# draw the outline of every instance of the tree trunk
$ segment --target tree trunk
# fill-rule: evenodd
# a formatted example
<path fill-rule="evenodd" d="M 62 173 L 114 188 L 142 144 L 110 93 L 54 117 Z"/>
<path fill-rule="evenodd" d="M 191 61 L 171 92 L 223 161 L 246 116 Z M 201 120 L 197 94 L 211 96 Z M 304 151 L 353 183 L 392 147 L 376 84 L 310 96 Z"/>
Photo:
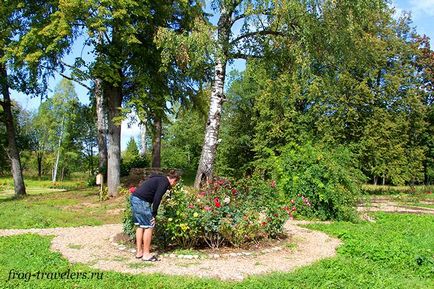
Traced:
<path fill-rule="evenodd" d="M 208 118 L 206 126 L 204 142 L 199 163 L 194 185 L 195 188 L 199 188 L 203 183 L 212 179 L 213 173 L 214 162 L 216 155 L 218 142 L 218 138 L 222 109 L 222 105 L 225 99 L 224 94 L 224 87 L 226 67 L 230 35 L 232 23 L 231 22 L 231 16 L 238 4 L 233 3 L 226 7 L 221 8 L 220 19 L 219 17 L 217 32 L 218 52 L 214 70 L 214 81 L 212 85 L 212 89 L 210 99 L 210 105 L 208 114 Z"/>
<path fill-rule="evenodd" d="M 142 124 L 140 127 L 141 139 L 141 149 L 140 154 L 143 156 L 147 155 L 146 154 L 146 145 L 147 147 L 146 138 L 146 124 Z"/>
<path fill-rule="evenodd" d="M 64 123 L 65 119 L 63 117 L 62 121 L 60 134 L 59 138 L 57 155 L 54 168 L 53 169 L 52 183 L 56 182 L 57 178 L 58 167 L 59 163 L 61 148 L 63 134 L 64 128 Z"/>
<path fill-rule="evenodd" d="M 38 178 L 40 179 L 42 175 L 42 166 L 43 154 L 41 152 L 37 152 L 37 158 L 38 174 Z"/>
<path fill-rule="evenodd" d="M 374 176 L 374 185 L 377 185 L 378 181 L 378 177 L 376 176 Z"/>
<path fill-rule="evenodd" d="M 153 140 L 152 161 L 152 167 L 156 168 L 160 168 L 161 164 L 161 143 L 162 125 L 162 121 L 160 117 L 156 117 L 155 120 L 154 127 L 155 125 L 155 132 Z"/>
<path fill-rule="evenodd" d="M 7 134 L 7 139 L 8 143 L 7 154 L 11 161 L 11 166 L 14 183 L 15 196 L 18 197 L 26 195 L 26 191 L 23 177 L 21 164 L 20 159 L 19 151 L 17 146 L 15 129 L 12 111 L 12 106 L 10 97 L 9 92 L 9 88 L 7 78 L 7 72 L 6 68 L 4 64 L 0 63 L 0 79 L 1 91 L 3 95 L 3 100 L 2 104 L 4 112 L 4 121 L 6 126 Z"/>
<path fill-rule="evenodd" d="M 95 83 L 95 90 L 94 90 L 96 101 L 97 128 L 98 129 L 97 136 L 98 145 L 99 159 L 98 172 L 104 174 L 105 178 L 107 178 L 107 158 L 108 160 L 107 153 L 107 117 L 101 84 L 101 80 L 96 78 Z"/>
<path fill-rule="evenodd" d="M 65 173 L 65 167 L 62 167 L 61 176 L 61 181 L 63 182 L 64 181 Z"/>
<path fill-rule="evenodd" d="M 117 196 L 119 185 L 120 187 L 120 163 L 121 155 L 120 157 L 121 121 L 117 118 L 121 117 L 120 113 L 122 101 L 122 92 L 120 87 L 116 87 L 109 83 L 105 83 L 103 91 L 104 97 L 107 103 L 108 113 L 108 131 L 107 138 L 108 142 L 107 149 L 108 155 L 107 170 L 107 174 L 108 196 Z"/>
<path fill-rule="evenodd" d="M 218 60 L 215 67 L 214 82 L 211 95 L 211 99 L 206 128 L 205 137 L 194 185 L 195 188 L 200 188 L 203 183 L 211 179 L 212 179 L 214 162 L 217 150 L 219 129 L 220 125 L 222 106 L 224 99 L 224 89 L 225 73 L 226 61 Z"/>

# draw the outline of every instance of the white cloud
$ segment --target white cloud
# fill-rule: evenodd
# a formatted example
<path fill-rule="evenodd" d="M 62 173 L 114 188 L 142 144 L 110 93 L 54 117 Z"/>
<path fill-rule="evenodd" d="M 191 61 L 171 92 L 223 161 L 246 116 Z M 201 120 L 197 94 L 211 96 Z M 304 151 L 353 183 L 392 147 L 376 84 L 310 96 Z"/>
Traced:
<path fill-rule="evenodd" d="M 434 16 L 434 0 L 410 0 L 411 10 L 416 14 L 425 14 Z"/>

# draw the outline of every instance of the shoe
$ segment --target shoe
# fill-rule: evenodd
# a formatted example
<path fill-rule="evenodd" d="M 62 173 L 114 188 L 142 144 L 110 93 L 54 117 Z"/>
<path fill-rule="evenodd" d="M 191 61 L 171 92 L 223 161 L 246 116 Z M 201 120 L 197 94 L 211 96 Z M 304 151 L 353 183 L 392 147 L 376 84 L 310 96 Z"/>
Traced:
<path fill-rule="evenodd" d="M 148 259 L 142 259 L 143 261 L 152 262 L 160 261 L 160 259 L 158 259 L 155 255 L 153 256 Z"/>
<path fill-rule="evenodd" d="M 141 256 L 135 256 L 136 259 L 142 259 L 143 255 Z"/>

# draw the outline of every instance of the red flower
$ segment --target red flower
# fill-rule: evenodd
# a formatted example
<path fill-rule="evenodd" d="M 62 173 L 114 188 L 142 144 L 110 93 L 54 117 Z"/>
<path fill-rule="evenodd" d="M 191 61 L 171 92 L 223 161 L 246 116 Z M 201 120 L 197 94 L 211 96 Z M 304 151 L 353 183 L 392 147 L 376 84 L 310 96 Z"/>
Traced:
<path fill-rule="evenodd" d="M 135 192 L 136 191 L 136 187 L 133 187 L 133 186 L 129 188 L 129 191 L 131 194 Z"/>
<path fill-rule="evenodd" d="M 295 202 L 292 198 L 291 200 L 291 204 L 294 204 Z"/>
<path fill-rule="evenodd" d="M 274 180 L 272 180 L 271 185 L 272 188 L 275 188 L 276 186 L 276 181 Z"/>
<path fill-rule="evenodd" d="M 296 211 L 296 207 L 292 207 L 292 211 Z"/>
<path fill-rule="evenodd" d="M 219 203 L 219 198 L 217 197 L 215 198 L 214 199 L 214 203 L 217 208 L 220 208 L 221 206 L 220 201 Z"/>
<path fill-rule="evenodd" d="M 237 191 L 234 187 L 232 190 L 232 194 L 235 195 L 237 194 Z"/>
<path fill-rule="evenodd" d="M 267 223 L 268 222 L 263 222 L 262 221 L 261 226 L 265 226 Z"/>

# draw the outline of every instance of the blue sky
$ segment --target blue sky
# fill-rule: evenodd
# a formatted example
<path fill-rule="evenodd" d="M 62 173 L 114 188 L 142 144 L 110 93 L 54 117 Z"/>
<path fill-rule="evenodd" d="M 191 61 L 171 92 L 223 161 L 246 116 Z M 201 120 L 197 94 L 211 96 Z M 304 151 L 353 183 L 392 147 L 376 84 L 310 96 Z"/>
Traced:
<path fill-rule="evenodd" d="M 432 50 L 434 47 L 434 0 L 392 0 L 392 6 L 395 7 L 398 14 L 404 11 L 410 11 L 412 15 L 413 25 L 419 34 L 426 34 L 431 40 Z M 21 106 L 29 110 L 36 110 L 41 102 L 40 98 L 30 98 L 29 96 L 18 93 L 15 91 L 11 91 L 11 95 L 13 99 L 19 102 Z M 137 125 L 127 126 L 126 121 L 122 125 L 122 142 L 121 147 L 125 148 L 127 142 L 131 136 L 137 139 L 139 138 L 139 130 Z M 65 57 L 64 62 L 73 64 L 75 57 L 82 56 L 86 59 L 89 58 L 89 50 L 83 50 L 82 43 L 81 42 L 77 42 L 72 50 L 71 54 Z M 87 94 L 87 90 L 78 84 L 74 84 L 77 93 L 82 103 L 89 103 L 89 98 Z M 52 96 L 56 84 L 60 81 L 61 77 L 57 75 L 56 77 L 50 80 L 50 90 L 47 95 L 48 97 Z M 240 60 L 234 62 L 229 69 L 233 69 L 244 70 L 244 61 Z"/>

